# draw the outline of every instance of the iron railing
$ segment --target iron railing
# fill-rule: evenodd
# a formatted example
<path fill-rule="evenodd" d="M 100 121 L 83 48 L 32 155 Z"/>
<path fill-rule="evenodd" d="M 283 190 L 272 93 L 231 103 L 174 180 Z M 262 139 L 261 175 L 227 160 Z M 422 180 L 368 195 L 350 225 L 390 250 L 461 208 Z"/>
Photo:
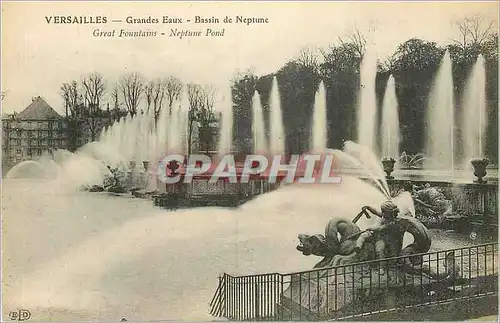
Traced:
<path fill-rule="evenodd" d="M 422 254 L 392 258 L 286 274 L 276 273 L 235 277 L 227 274 L 219 276 L 219 284 L 211 303 L 211 315 L 232 320 L 251 320 L 284 321 L 299 320 L 303 321 L 324 320 L 355 319 L 380 313 L 417 308 L 455 301 L 476 299 L 498 295 L 498 243 L 490 243 L 470 247 L 446 250 Z"/>

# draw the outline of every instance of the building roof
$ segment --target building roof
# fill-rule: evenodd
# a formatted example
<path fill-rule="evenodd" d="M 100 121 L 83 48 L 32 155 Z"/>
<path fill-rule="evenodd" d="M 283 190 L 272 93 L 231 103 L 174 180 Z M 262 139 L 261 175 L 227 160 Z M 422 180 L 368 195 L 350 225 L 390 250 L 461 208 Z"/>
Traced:
<path fill-rule="evenodd" d="M 32 99 L 32 103 L 26 107 L 23 111 L 16 115 L 16 118 L 22 120 L 48 120 L 59 119 L 63 117 L 57 113 L 44 99 L 39 96 Z"/>

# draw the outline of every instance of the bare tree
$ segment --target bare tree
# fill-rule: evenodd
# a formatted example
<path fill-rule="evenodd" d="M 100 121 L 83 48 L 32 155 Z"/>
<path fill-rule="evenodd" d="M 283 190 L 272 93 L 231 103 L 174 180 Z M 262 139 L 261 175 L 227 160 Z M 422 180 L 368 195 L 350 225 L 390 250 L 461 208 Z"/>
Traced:
<path fill-rule="evenodd" d="M 188 153 L 190 153 L 192 148 L 192 137 L 195 123 L 197 123 L 202 134 L 204 134 L 211 129 L 211 123 L 215 120 L 215 116 L 213 112 L 213 108 L 215 103 L 215 90 L 209 86 L 203 86 L 196 84 L 188 84 L 188 96 L 190 105 L 189 107 L 188 130 Z M 206 141 L 208 138 L 200 138 Z M 200 136 L 204 137 L 208 136 Z"/>
<path fill-rule="evenodd" d="M 81 126 L 82 122 L 81 118 L 83 109 L 82 94 L 77 81 L 72 81 L 65 83 L 63 83 L 60 89 L 61 96 L 63 97 L 65 105 L 65 114 L 68 124 L 66 130 L 66 134 L 69 140 L 68 145 L 69 150 L 75 150 L 78 146 L 78 140 L 81 135 Z"/>
<path fill-rule="evenodd" d="M 65 103 L 66 117 L 75 118 L 79 117 L 81 113 L 81 106 L 82 96 L 78 87 L 77 81 L 72 81 L 68 83 L 63 83 L 60 90 Z"/>
<path fill-rule="evenodd" d="M 493 32 L 493 22 L 487 22 L 479 15 L 475 15 L 470 17 L 466 17 L 455 22 L 459 30 L 460 34 L 460 38 L 453 41 L 463 49 L 470 45 L 476 45 L 480 46 L 490 37 Z"/>
<path fill-rule="evenodd" d="M 105 93 L 105 83 L 102 76 L 97 73 L 92 73 L 83 78 L 82 81 L 84 104 L 84 121 L 88 127 L 91 136 L 91 140 L 94 141 L 98 132 L 100 127 L 99 120 L 101 116 L 100 111 L 100 107 L 103 97 Z"/>
<path fill-rule="evenodd" d="M 115 86 L 114 86 L 111 92 L 111 96 L 112 112 L 114 116 L 115 120 L 119 120 L 119 119 L 121 116 L 120 109 L 121 105 L 120 96 L 120 90 L 118 85 L 117 85 Z"/>
<path fill-rule="evenodd" d="M 182 82 L 178 79 L 172 76 L 169 76 L 165 81 L 165 91 L 166 103 L 169 108 L 169 114 L 173 113 L 172 112 L 172 107 L 174 102 L 180 98 L 181 92 L 183 87 Z"/>
<path fill-rule="evenodd" d="M 111 94 L 111 98 L 112 104 L 114 110 L 117 111 L 120 109 L 121 101 L 120 103 L 119 92 L 119 87 L 117 86 L 115 86 L 112 90 Z"/>
<path fill-rule="evenodd" d="M 367 41 L 366 39 L 358 29 L 354 29 L 346 38 L 339 37 L 337 44 L 332 44 L 326 49 L 321 49 L 320 52 L 323 57 L 322 72 L 327 74 L 336 73 L 343 71 L 357 69 L 359 68 L 359 64 L 365 54 Z"/>
<path fill-rule="evenodd" d="M 147 103 L 148 109 L 153 109 L 154 113 L 155 122 L 157 121 L 161 112 L 166 94 L 166 89 L 167 85 L 166 81 L 159 79 L 150 82 L 144 87 L 144 91 Z"/>
<path fill-rule="evenodd" d="M 120 82 L 120 87 L 123 97 L 124 102 L 127 109 L 132 115 L 136 115 L 140 101 L 141 95 L 144 90 L 144 83 L 143 78 L 140 74 L 136 73 L 130 73 L 122 78 Z"/>
<path fill-rule="evenodd" d="M 344 40 L 344 39 L 340 37 L 338 38 L 340 45 L 344 46 L 348 44 L 351 46 L 360 57 L 364 57 L 363 56 L 366 50 L 366 47 L 367 41 L 358 28 L 355 28 L 350 34 L 347 38 L 347 40 Z"/>
<path fill-rule="evenodd" d="M 310 47 L 304 47 L 300 49 L 298 56 L 296 60 L 299 64 L 305 67 L 314 71 L 318 70 L 319 62 L 318 55 L 317 51 Z"/>

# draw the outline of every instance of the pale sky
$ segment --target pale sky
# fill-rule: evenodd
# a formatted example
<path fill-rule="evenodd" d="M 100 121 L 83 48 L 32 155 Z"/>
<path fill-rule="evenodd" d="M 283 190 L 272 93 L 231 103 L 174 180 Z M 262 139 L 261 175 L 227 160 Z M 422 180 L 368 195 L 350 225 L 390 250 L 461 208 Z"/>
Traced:
<path fill-rule="evenodd" d="M 6 92 L 6 97 L 2 103 L 3 112 L 21 111 L 30 103 L 33 96 L 41 95 L 55 109 L 61 113 L 63 104 L 59 90 L 63 82 L 79 79 L 90 72 L 100 72 L 105 78 L 110 89 L 121 76 L 129 71 L 137 71 L 149 78 L 174 75 L 188 82 L 213 84 L 217 86 L 223 84 L 237 71 L 251 68 L 259 75 L 275 72 L 305 46 L 326 47 L 356 27 L 370 40 L 372 48 L 381 59 L 389 56 L 401 42 L 416 37 L 448 45 L 458 35 L 458 29 L 451 23 L 463 17 L 478 14 L 495 23 L 498 31 L 498 4 L 494 2 L 440 2 L 398 2 L 387 3 L 379 2 L 225 2 L 170 2 L 112 3 L 83 2 L 22 2 L 2 3 L 2 91 Z M 269 19 L 269 24 L 242 25 L 238 24 L 203 25 L 190 23 L 180 25 L 132 25 L 124 23 L 110 23 L 112 19 L 138 18 L 151 16 L 161 19 L 164 15 L 181 17 L 193 20 L 196 15 L 208 17 L 215 16 L 222 20 L 225 16 L 265 17 Z M 225 28 L 224 37 L 202 37 L 181 39 L 164 36 L 148 38 L 94 38 L 91 33 L 97 28 L 107 31 L 124 29 L 131 30 L 153 30 L 169 34 L 171 28 L 198 30 Z M 109 18 L 106 25 L 49 24 L 44 17 L 54 15 L 75 16 L 101 15 Z"/>

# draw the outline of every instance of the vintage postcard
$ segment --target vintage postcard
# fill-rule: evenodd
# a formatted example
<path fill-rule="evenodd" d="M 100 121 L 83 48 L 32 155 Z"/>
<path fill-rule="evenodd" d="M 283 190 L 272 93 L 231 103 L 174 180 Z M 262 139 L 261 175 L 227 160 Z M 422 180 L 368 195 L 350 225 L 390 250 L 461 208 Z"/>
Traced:
<path fill-rule="evenodd" d="M 2 128 L 2 321 L 56 322 L 197 321 L 381 321 L 498 320 L 498 17 L 499 2 L 190 2 L 2 1 L 1 86 Z"/>

